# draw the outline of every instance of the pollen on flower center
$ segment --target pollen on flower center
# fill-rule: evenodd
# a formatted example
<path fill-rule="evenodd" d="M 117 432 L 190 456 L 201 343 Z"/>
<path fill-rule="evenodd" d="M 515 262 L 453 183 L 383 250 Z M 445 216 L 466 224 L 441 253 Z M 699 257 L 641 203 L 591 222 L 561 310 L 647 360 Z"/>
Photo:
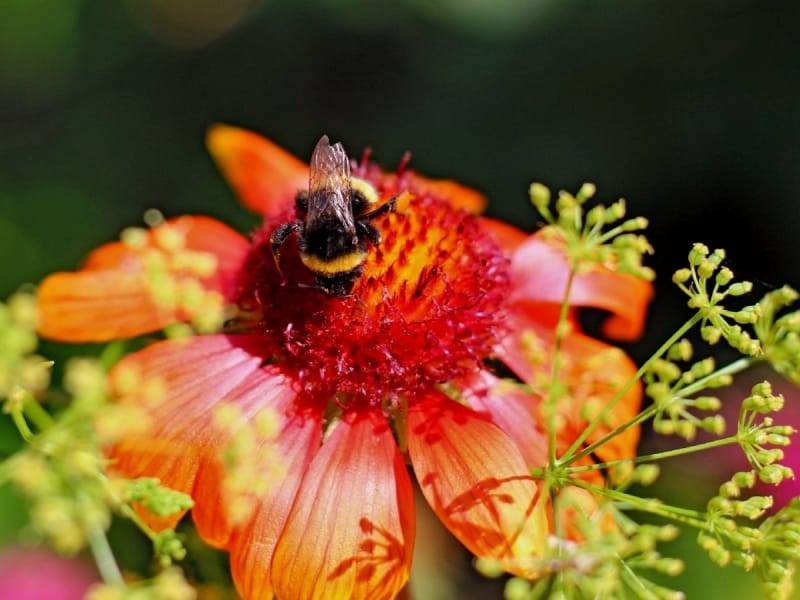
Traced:
<path fill-rule="evenodd" d="M 377 404 L 405 393 L 412 399 L 416 393 L 465 374 L 489 353 L 502 332 L 501 306 L 509 283 L 507 262 L 498 246 L 475 217 L 434 197 L 418 197 L 405 209 L 379 217 L 373 222 L 383 237 L 377 248 L 370 245 L 362 276 L 357 280 L 350 296 L 341 297 L 325 293 L 315 285 L 313 275 L 301 262 L 294 237 L 287 241 L 281 251 L 281 275 L 274 264 L 269 236 L 281 222 L 267 224 L 256 233 L 243 271 L 239 305 L 253 317 L 246 327 L 264 335 L 265 359 L 278 360 L 310 394 L 328 399 L 335 397 L 341 401 Z"/>

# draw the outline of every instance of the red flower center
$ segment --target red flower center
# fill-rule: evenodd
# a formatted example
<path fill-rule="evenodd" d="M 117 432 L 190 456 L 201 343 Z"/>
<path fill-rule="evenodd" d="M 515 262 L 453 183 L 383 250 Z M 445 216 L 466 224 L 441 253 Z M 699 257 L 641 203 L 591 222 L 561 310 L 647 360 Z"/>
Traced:
<path fill-rule="evenodd" d="M 266 359 L 278 361 L 304 390 L 322 400 L 334 399 L 340 404 L 367 403 L 375 406 L 404 394 L 411 400 L 421 392 L 474 370 L 502 334 L 502 304 L 509 286 L 508 265 L 499 247 L 474 216 L 430 195 L 416 197 L 407 206 L 372 221 L 381 234 L 381 243 L 370 247 L 363 271 L 349 296 L 329 295 L 316 286 L 313 274 L 301 263 L 294 235 L 281 248 L 281 275 L 276 268 L 269 238 L 280 223 L 293 220 L 294 216 L 266 224 L 256 233 L 241 275 L 239 305 L 251 318 L 246 327 L 263 335 Z"/>

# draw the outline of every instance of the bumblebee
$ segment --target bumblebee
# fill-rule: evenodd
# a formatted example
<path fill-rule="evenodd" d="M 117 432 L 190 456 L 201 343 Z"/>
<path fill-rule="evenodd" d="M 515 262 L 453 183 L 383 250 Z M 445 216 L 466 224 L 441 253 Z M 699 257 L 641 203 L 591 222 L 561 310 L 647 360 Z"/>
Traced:
<path fill-rule="evenodd" d="M 300 259 L 314 276 L 317 286 L 326 293 L 337 296 L 347 296 L 362 273 L 367 256 L 368 242 L 376 247 L 381 241 L 380 232 L 370 221 L 395 209 L 396 197 L 377 207 L 379 198 L 374 188 L 367 182 L 351 176 L 349 159 L 342 145 L 338 143 L 331 145 L 328 137 L 324 134 L 314 149 L 310 159 L 309 190 L 299 192 L 296 198 L 296 221 L 283 224 L 274 230 L 270 239 L 273 257 L 280 273 L 280 249 L 292 233 L 296 233 Z"/>

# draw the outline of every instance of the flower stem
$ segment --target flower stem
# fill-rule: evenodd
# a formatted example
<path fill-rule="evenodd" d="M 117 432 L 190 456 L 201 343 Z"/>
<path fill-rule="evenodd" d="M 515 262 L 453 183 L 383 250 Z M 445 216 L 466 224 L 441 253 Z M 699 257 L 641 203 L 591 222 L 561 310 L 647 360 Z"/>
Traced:
<path fill-rule="evenodd" d="M 112 552 L 104 531 L 99 526 L 91 526 L 87 528 L 87 539 L 96 564 L 101 577 L 106 584 L 117 586 L 124 585 L 124 580 Z"/>
<path fill-rule="evenodd" d="M 549 463 L 552 469 L 556 467 L 558 459 L 556 445 L 556 409 L 558 400 L 559 378 L 561 363 L 561 348 L 567 323 L 567 318 L 570 306 L 569 301 L 574 280 L 576 273 L 577 265 L 573 265 L 566 283 L 557 326 L 555 332 L 555 336 L 553 352 L 553 362 L 551 383 L 546 405 L 547 419 Z"/>
<path fill-rule="evenodd" d="M 587 446 L 574 456 L 566 460 L 562 459 L 562 463 L 571 464 L 590 454 L 603 445 L 626 430 L 645 421 L 657 412 L 657 408 L 653 405 L 641 412 L 631 420 L 619 426 L 598 440 Z M 733 375 L 749 368 L 756 361 L 748 356 L 737 360 L 681 389 L 679 393 L 680 397 L 685 397 L 704 389 L 708 381 L 723 375 Z"/>
<path fill-rule="evenodd" d="M 35 435 L 30 428 L 26 420 L 22 410 L 15 408 L 10 411 L 10 413 L 13 421 L 24 441 L 29 443 L 35 436 Z"/>
<path fill-rule="evenodd" d="M 603 469 L 610 468 L 624 464 L 637 464 L 647 462 L 651 462 L 702 451 L 725 445 L 739 443 L 738 436 L 734 435 L 707 442 L 685 447 L 676 448 L 672 450 L 664 451 L 646 455 L 641 455 L 628 459 L 623 459 L 602 463 L 598 463 L 573 467 L 566 467 L 565 471 L 570 474 L 574 474 L 597 469 Z"/>
<path fill-rule="evenodd" d="M 664 517 L 704 530 L 708 529 L 708 523 L 704 518 L 704 514 L 697 511 L 664 504 L 658 500 L 650 500 L 631 494 L 610 488 L 602 488 L 588 482 L 578 479 L 573 479 L 570 484 L 587 490 L 592 493 L 603 495 L 617 502 L 624 503 L 631 510 L 635 510 Z"/>
<path fill-rule="evenodd" d="M 652 356 L 642 365 L 628 382 L 620 388 L 612 399 L 606 406 L 592 421 L 587 427 L 575 440 L 562 457 L 562 463 L 570 464 L 593 451 L 585 449 L 581 452 L 576 454 L 578 449 L 599 426 L 605 422 L 606 418 L 625 395 L 641 378 L 647 370 L 650 363 L 659 358 L 674 344 L 678 341 L 697 323 L 703 318 L 700 314 L 696 313 L 673 334 L 668 340 L 664 342 Z M 600 439 L 604 443 L 613 436 L 609 434 Z M 628 428 L 632 424 L 625 424 L 623 430 Z M 596 442 L 591 447 L 596 447 L 600 444 Z"/>
<path fill-rule="evenodd" d="M 700 378 L 692 384 L 688 385 L 680 390 L 681 397 L 685 397 L 691 394 L 704 390 L 708 381 L 723 375 L 733 375 L 745 370 L 754 364 L 757 360 L 751 357 L 742 357 L 720 369 L 719 369 L 708 375 Z"/>
<path fill-rule="evenodd" d="M 51 415 L 46 411 L 36 399 L 29 395 L 26 399 L 23 405 L 23 411 L 26 417 L 41 431 L 45 431 L 51 428 L 55 425 L 55 422 Z"/>

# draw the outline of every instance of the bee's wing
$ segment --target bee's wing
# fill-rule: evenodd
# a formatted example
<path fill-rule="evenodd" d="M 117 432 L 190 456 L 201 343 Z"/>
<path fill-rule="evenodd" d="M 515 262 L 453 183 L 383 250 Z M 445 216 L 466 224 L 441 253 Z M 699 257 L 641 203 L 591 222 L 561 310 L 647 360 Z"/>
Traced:
<path fill-rule="evenodd" d="M 331 145 L 328 136 L 324 134 L 317 144 L 312 154 L 310 162 L 309 189 L 309 198 L 307 216 L 307 223 L 328 222 L 332 219 L 341 224 L 347 229 L 354 229 L 351 201 L 350 178 L 350 161 L 342 145 L 338 143 Z"/>

